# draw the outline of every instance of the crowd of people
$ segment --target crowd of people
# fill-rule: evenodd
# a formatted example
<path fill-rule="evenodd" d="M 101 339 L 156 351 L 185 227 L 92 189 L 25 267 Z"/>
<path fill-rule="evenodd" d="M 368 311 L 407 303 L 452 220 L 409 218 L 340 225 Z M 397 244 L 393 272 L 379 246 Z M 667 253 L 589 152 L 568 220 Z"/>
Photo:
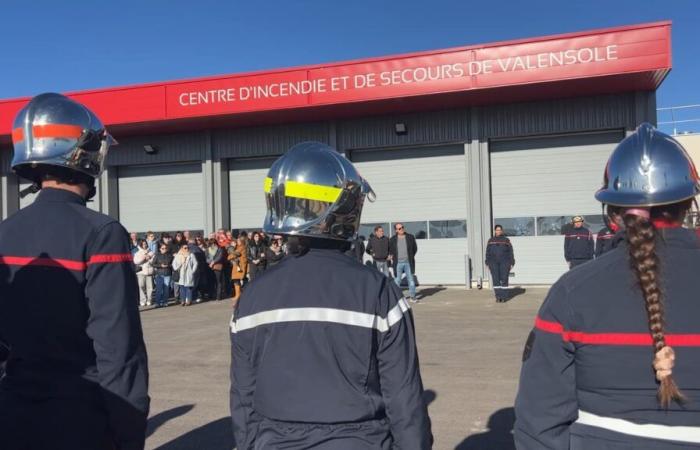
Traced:
<path fill-rule="evenodd" d="M 235 306 L 241 294 L 242 287 L 268 268 L 278 263 L 285 256 L 284 245 L 281 236 L 269 236 L 262 232 L 253 232 L 249 235 L 246 231 L 234 233 L 220 228 L 216 233 L 212 233 L 206 238 L 201 235 L 193 236 L 190 231 L 177 232 L 173 235 L 163 232 L 158 238 L 154 232 L 147 232 L 145 238 L 139 238 L 137 233 L 130 233 L 132 255 L 138 281 L 140 306 L 166 307 L 172 298 L 183 307 L 206 300 L 220 301 L 230 297 Z"/>

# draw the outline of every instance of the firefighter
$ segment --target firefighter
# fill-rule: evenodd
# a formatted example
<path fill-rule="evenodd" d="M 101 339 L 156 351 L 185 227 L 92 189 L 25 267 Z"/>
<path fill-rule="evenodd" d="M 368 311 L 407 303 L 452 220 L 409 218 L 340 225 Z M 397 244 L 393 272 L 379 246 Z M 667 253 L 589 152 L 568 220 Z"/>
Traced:
<path fill-rule="evenodd" d="M 568 228 L 564 234 L 564 248 L 565 258 L 570 269 L 593 259 L 594 255 L 594 242 L 592 234 L 584 225 L 584 218 L 581 216 L 574 216 L 572 219 L 573 226 Z"/>
<path fill-rule="evenodd" d="M 0 224 L 0 339 L 7 352 L 6 373 L 0 381 L 0 433 L 2 450 L 144 449 L 146 417 L 149 409 L 147 360 L 138 309 L 138 289 L 131 258 L 128 233 L 116 220 L 87 208 L 85 202 L 95 195 L 95 180 L 102 171 L 108 149 L 113 140 L 97 117 L 88 108 L 62 95 L 47 93 L 35 97 L 17 114 L 12 131 L 14 150 L 12 170 L 34 184 L 26 191 L 39 192 L 33 204 L 19 211 Z"/>
<path fill-rule="evenodd" d="M 413 317 L 408 303 L 393 281 L 371 267 L 362 265 L 343 254 L 359 230 L 361 210 L 366 197 L 373 201 L 374 192 L 349 161 L 325 144 L 308 142 L 294 146 L 272 165 L 264 184 L 268 210 L 263 228 L 266 234 L 287 235 L 289 256 L 263 274 L 243 293 L 231 322 L 232 359 L 231 368 L 231 410 L 235 439 L 239 449 L 274 449 L 285 448 L 341 450 L 384 449 L 429 449 L 432 445 L 431 425 L 422 397 L 423 389 L 419 367 Z"/>
<path fill-rule="evenodd" d="M 607 211 L 606 226 L 599 231 L 596 238 L 595 251 L 595 257 L 597 258 L 611 250 L 618 244 L 621 239 L 618 233 L 621 229 L 620 225 L 622 220 L 617 209 L 611 206 L 608 206 Z"/>
<path fill-rule="evenodd" d="M 485 264 L 490 268 L 492 284 L 496 299 L 498 303 L 507 301 L 509 297 L 509 291 L 508 280 L 511 269 L 515 263 L 512 245 L 509 239 L 504 235 L 502 226 L 497 224 L 494 228 L 494 236 L 489 239 L 486 250 Z"/>
<path fill-rule="evenodd" d="M 700 266 L 700 243 L 694 232 L 680 226 L 700 188 L 694 164 L 679 142 L 643 123 L 635 132 L 623 140 L 612 153 L 606 167 L 603 186 L 594 197 L 604 204 L 619 209 L 624 229 L 624 240 L 604 257 L 567 273 L 552 287 L 539 312 L 525 348 L 518 395 L 515 403 L 516 419 L 514 430 L 516 446 L 519 450 L 600 450 L 642 449 L 647 450 L 700 449 L 700 303 L 697 297 L 700 287 L 697 271 Z M 659 366 L 660 359 L 672 363 Z"/>

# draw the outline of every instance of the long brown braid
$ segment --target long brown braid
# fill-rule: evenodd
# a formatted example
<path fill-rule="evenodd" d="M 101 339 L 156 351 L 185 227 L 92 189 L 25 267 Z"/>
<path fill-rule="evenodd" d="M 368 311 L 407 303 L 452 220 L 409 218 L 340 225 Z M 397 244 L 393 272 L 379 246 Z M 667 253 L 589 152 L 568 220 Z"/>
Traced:
<path fill-rule="evenodd" d="M 657 230 L 649 219 L 636 215 L 628 214 L 623 217 L 626 230 L 631 266 L 638 280 L 645 302 L 648 319 L 648 324 L 656 353 L 666 346 L 664 331 L 664 312 L 661 285 L 660 262 L 656 252 L 657 236 Z M 672 400 L 682 404 L 684 397 L 670 374 L 660 382 L 657 395 L 660 405 L 665 408 L 669 407 Z M 677 219 L 678 215 L 683 216 L 685 212 L 680 205 L 672 205 L 669 211 L 661 211 L 660 216 L 669 219 Z"/>

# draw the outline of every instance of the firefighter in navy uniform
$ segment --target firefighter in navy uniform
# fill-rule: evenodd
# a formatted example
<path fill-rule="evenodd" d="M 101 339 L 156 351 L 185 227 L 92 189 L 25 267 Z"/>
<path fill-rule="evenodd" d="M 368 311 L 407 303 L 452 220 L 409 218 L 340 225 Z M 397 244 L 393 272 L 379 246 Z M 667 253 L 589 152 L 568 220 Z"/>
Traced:
<path fill-rule="evenodd" d="M 596 198 L 608 207 L 619 208 L 625 239 L 602 258 L 567 273 L 552 287 L 539 312 L 525 348 L 518 395 L 515 403 L 516 421 L 514 429 L 517 450 L 675 450 L 700 448 L 700 304 L 697 294 L 700 290 L 700 243 L 694 232 L 680 226 L 699 190 L 697 173 L 691 160 L 679 143 L 647 124 L 643 124 L 619 144 L 610 157 L 605 172 L 603 188 L 596 193 Z M 675 358 L 673 370 L 659 371 L 658 360 Z"/>
<path fill-rule="evenodd" d="M 4 450 L 58 450 L 143 449 L 149 404 L 147 359 L 138 310 L 138 290 L 130 255 L 128 234 L 115 219 L 86 208 L 86 201 L 95 194 L 94 180 L 100 175 L 108 149 L 113 141 L 98 118 L 84 106 L 59 94 L 42 94 L 32 99 L 17 115 L 12 132 L 14 151 L 12 168 L 20 176 L 33 182 L 32 191 L 40 190 L 34 203 L 0 223 L 0 339 L 7 350 L 6 373 L 0 381 L 0 447 Z"/>
<path fill-rule="evenodd" d="M 486 250 L 485 261 L 490 270 L 492 283 L 493 288 L 497 302 L 504 302 L 508 300 L 509 296 L 509 286 L 508 286 L 510 270 L 515 264 L 513 249 L 510 240 L 504 235 L 502 226 L 497 224 L 494 228 L 494 236 L 489 239 Z"/>
<path fill-rule="evenodd" d="M 423 394 L 412 315 L 409 305 L 391 279 L 343 254 L 359 229 L 361 209 L 366 196 L 372 201 L 375 194 L 349 161 L 325 144 L 309 142 L 294 146 L 273 164 L 265 181 L 268 212 L 264 225 L 264 233 L 288 235 L 290 255 L 251 284 L 242 296 L 231 322 L 232 355 L 231 372 L 231 409 L 235 439 L 239 449 L 317 449 L 340 450 L 387 449 L 429 449 L 432 445 L 431 429 Z"/>
<path fill-rule="evenodd" d="M 570 268 L 572 268 L 591 260 L 594 256 L 594 242 L 592 234 L 584 225 L 584 220 L 582 216 L 576 216 L 572 218 L 573 226 L 567 228 L 564 234 L 564 248 L 565 258 Z"/>

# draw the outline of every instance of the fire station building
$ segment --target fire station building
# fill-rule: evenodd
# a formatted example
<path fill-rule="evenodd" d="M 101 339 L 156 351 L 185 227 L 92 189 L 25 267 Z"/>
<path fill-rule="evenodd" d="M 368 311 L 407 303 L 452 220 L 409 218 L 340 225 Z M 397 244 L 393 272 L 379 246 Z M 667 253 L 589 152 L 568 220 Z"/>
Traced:
<path fill-rule="evenodd" d="M 130 232 L 192 230 L 208 233 L 218 228 L 260 229 L 265 212 L 263 181 L 270 164 L 290 146 L 308 139 L 328 143 L 355 163 L 377 194 L 377 202 L 365 204 L 362 234 L 367 238 L 377 223 L 390 230 L 399 221 L 418 239 L 417 276 L 422 284 L 471 284 L 490 277 L 483 261 L 486 244 L 496 223 L 503 225 L 514 246 L 516 262 L 512 276 L 513 284 L 552 284 L 566 269 L 561 228 L 574 215 L 584 215 L 593 233 L 602 227 L 601 208 L 592 195 L 602 182 L 605 163 L 614 145 L 643 122 L 656 122 L 655 92 L 671 68 L 671 25 L 669 21 L 328 64 L 75 92 L 68 95 L 94 110 L 120 143 L 112 148 L 94 200 L 89 206 L 119 219 Z M 18 193 L 26 184 L 10 171 L 13 116 L 29 99 L 0 100 L 0 200 L 3 219 L 34 201 L 31 196 L 20 200 Z"/>

